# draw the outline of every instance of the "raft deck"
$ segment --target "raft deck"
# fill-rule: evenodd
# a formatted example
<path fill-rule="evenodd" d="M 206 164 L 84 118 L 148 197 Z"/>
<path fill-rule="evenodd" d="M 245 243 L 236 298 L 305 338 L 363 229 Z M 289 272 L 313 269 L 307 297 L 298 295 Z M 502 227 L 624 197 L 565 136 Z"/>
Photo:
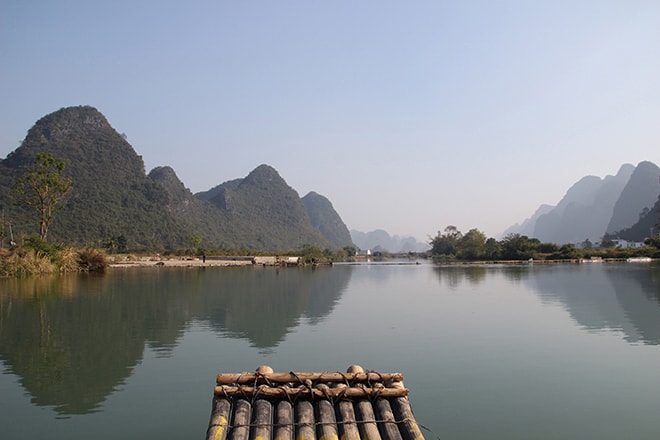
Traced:
<path fill-rule="evenodd" d="M 413 415 L 408 398 L 408 391 L 403 385 L 403 375 L 399 373 L 383 374 L 371 371 L 365 372 L 360 366 L 351 366 L 346 373 L 293 373 L 275 373 L 270 367 L 262 366 L 254 373 L 218 374 L 210 420 L 206 440 L 339 440 L 425 440 Z"/>

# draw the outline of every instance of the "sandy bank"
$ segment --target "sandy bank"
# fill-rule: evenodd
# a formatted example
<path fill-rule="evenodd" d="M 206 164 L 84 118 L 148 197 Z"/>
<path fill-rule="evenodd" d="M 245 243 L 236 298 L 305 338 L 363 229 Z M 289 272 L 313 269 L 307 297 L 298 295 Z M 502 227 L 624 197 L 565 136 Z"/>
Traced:
<path fill-rule="evenodd" d="M 252 265 L 252 261 L 247 260 L 213 259 L 207 258 L 205 262 L 200 258 L 171 258 L 151 257 L 129 258 L 110 258 L 109 267 L 114 268 L 143 267 L 217 267 L 240 266 L 245 266 Z"/>

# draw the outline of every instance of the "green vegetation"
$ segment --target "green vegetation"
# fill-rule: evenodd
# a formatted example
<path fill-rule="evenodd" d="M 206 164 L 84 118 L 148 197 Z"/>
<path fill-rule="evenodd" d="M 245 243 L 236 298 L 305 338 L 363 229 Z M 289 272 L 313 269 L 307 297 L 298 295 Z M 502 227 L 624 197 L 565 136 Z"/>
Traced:
<path fill-rule="evenodd" d="M 23 246 L 16 246 L 9 249 L 0 249 L 0 277 L 21 277 L 41 274 L 75 272 L 88 272 L 103 273 L 109 265 L 104 252 L 98 249 L 89 247 L 76 249 L 72 247 L 50 243 L 38 237 L 29 237 Z"/>
<path fill-rule="evenodd" d="M 311 192 L 304 196 L 301 200 L 309 216 L 311 223 L 334 247 L 338 248 L 353 245 L 350 233 L 348 229 L 339 216 L 328 199 L 314 192 Z"/>
<path fill-rule="evenodd" d="M 345 261 L 355 254 L 354 248 L 347 247 L 340 250 L 333 250 L 329 248 L 322 249 L 316 246 L 307 245 L 303 245 L 303 247 L 299 250 L 287 253 L 287 255 L 294 256 L 299 256 L 305 264 L 324 263 L 330 263 L 336 261 Z M 349 253 L 352 249 L 353 253 Z"/>
<path fill-rule="evenodd" d="M 617 248 L 612 241 L 604 242 L 604 247 L 594 248 L 592 244 L 586 241 L 578 248 L 571 244 L 558 245 L 553 243 L 543 243 L 537 239 L 518 234 L 509 234 L 499 241 L 492 238 L 488 238 L 481 232 L 474 228 L 464 235 L 454 226 L 448 226 L 434 238 L 430 240 L 431 249 L 430 253 L 434 260 L 441 262 L 460 261 L 522 261 L 531 259 L 538 260 L 561 260 L 587 258 L 595 257 L 621 259 L 643 256 L 660 258 L 660 237 L 649 238 L 643 248 Z"/>
<path fill-rule="evenodd" d="M 29 131 L 21 146 L 0 162 L 0 249 L 9 241 L 29 244 L 34 231 L 35 209 L 39 214 L 39 237 L 83 249 L 103 249 L 109 254 L 152 252 L 181 255 L 258 255 L 271 254 L 301 256 L 306 261 L 337 261 L 352 258 L 355 253 L 345 226 L 326 198 L 312 192 L 302 199 L 271 166 L 261 165 L 244 178 L 228 181 L 208 191 L 194 195 L 182 184 L 171 167 L 159 167 L 146 174 L 143 161 L 123 136 L 116 132 L 101 113 L 91 107 L 81 106 L 61 109 L 40 119 Z M 508 260 L 581 258 L 590 255 L 620 258 L 630 254 L 658 254 L 652 240 L 646 248 L 634 250 L 604 247 L 596 249 L 586 240 L 579 249 L 570 245 L 561 246 L 514 234 L 498 241 L 475 229 L 463 234 L 453 225 L 431 240 L 433 258 L 445 261 Z M 62 269 L 62 250 L 36 249 L 26 244 L 24 249 L 15 248 L 3 253 L 3 264 L 10 257 L 36 267 L 54 265 L 56 269 L 19 270 L 20 274 Z M 658 219 L 660 208 L 640 212 L 644 234 Z M 80 266 L 91 269 L 95 264 Z"/>
<path fill-rule="evenodd" d="M 34 163 L 24 176 L 17 178 L 14 189 L 17 202 L 39 212 L 39 235 L 42 240 L 46 240 L 48 230 L 52 220 L 52 216 L 57 206 L 71 189 L 72 179 L 62 175 L 65 168 L 65 162 L 47 153 L 37 153 Z"/>
<path fill-rule="evenodd" d="M 4 242 L 5 240 L 8 236 L 8 223 L 6 218 L 5 217 L 4 211 L 3 211 L 1 212 L 0 213 L 0 249 L 4 248 Z"/>
<path fill-rule="evenodd" d="M 268 165 L 260 165 L 245 178 L 226 182 L 205 193 L 194 195 L 182 184 L 171 167 L 159 167 L 146 174 L 143 161 L 124 137 L 114 130 L 102 114 L 92 107 L 81 106 L 60 109 L 40 119 L 29 131 L 21 146 L 0 161 L 0 210 L 5 216 L 0 229 L 0 242 L 6 238 L 10 220 L 16 241 L 20 242 L 33 233 L 34 211 L 40 205 L 16 204 L 16 192 L 11 190 L 18 178 L 24 183 L 16 187 L 19 194 L 26 194 L 29 187 L 25 178 L 31 171 L 35 157 L 51 158 L 60 174 L 66 162 L 66 175 L 74 183 L 67 195 L 56 207 L 61 210 L 53 217 L 44 216 L 42 237 L 75 246 L 83 247 L 89 245 L 104 248 L 109 252 L 174 252 L 178 249 L 190 249 L 196 253 L 205 249 L 254 249 L 264 252 L 280 253 L 301 248 L 306 243 L 322 248 L 339 248 L 350 243 L 350 237 L 339 244 L 330 239 L 335 231 L 325 226 L 323 234 L 312 225 L 309 215 L 298 194 Z M 335 226 L 348 234 L 341 220 Z M 190 237 L 198 237 L 199 243 L 191 242 Z M 330 212 L 331 206 L 328 202 L 324 212 Z M 42 211 L 48 213 L 48 203 Z"/>
<path fill-rule="evenodd" d="M 88 245 L 101 246 L 107 241 L 123 235 L 130 249 L 161 249 L 173 244 L 183 243 L 185 234 L 166 208 L 168 196 L 165 190 L 146 176 L 143 161 L 126 141 L 113 129 L 99 112 L 90 107 L 73 107 L 60 110 L 42 118 L 31 128 L 21 146 L 7 156 L 0 164 L 0 183 L 8 182 L 11 189 L 13 182 L 29 173 L 37 155 L 47 154 L 66 163 L 66 172 L 72 183 L 72 188 L 58 206 L 61 210 L 53 217 L 48 234 L 49 239 L 75 246 L 83 247 Z M 14 194 L 0 186 L 0 207 L 11 220 L 14 228 L 15 241 L 20 242 L 32 233 L 31 227 L 34 217 L 33 210 L 24 204 L 16 206 Z"/>
<path fill-rule="evenodd" d="M 658 249 L 660 249 L 660 235 L 656 235 L 656 236 L 648 238 L 645 242 L 645 245 Z"/>

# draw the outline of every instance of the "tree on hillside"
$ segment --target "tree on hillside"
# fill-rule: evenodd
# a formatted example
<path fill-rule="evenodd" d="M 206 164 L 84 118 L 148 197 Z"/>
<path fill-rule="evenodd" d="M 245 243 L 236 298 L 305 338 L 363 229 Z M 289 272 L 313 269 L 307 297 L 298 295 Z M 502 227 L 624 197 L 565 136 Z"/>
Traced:
<path fill-rule="evenodd" d="M 0 215 L 0 249 L 4 249 L 4 240 L 5 240 L 7 236 L 7 232 L 5 226 L 6 221 L 5 219 L 4 210 L 3 210 Z"/>
<path fill-rule="evenodd" d="M 657 210 L 656 208 L 657 220 L 658 220 L 656 224 L 653 226 L 658 230 L 660 230 L 660 194 L 658 197 L 658 201 L 656 202 Z"/>
<path fill-rule="evenodd" d="M 72 188 L 72 179 L 64 176 L 63 172 L 66 166 L 64 161 L 55 157 L 48 153 L 38 153 L 33 164 L 26 172 L 24 176 L 17 179 L 14 188 L 16 202 L 35 210 L 39 213 L 39 235 L 42 240 L 46 240 L 53 213 L 57 210 L 57 206 Z"/>
<path fill-rule="evenodd" d="M 650 237 L 646 239 L 644 243 L 648 246 L 650 246 L 660 249 L 660 235 L 655 235 L 657 236 Z"/>

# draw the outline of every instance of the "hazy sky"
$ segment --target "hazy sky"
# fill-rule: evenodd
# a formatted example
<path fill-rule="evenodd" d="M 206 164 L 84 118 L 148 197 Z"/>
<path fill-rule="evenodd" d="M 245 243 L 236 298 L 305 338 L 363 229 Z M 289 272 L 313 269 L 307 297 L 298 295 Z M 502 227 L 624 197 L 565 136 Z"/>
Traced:
<path fill-rule="evenodd" d="M 62 107 L 80 105 L 96 106 L 144 159 L 147 170 L 168 164 L 194 193 L 245 175 L 262 163 L 272 165 L 301 196 L 313 190 L 329 198 L 349 228 L 365 231 L 382 228 L 393 234 L 412 235 L 423 240 L 451 223 L 464 232 L 475 227 L 492 236 L 529 216 L 542 203 L 556 204 L 569 187 L 583 176 L 615 174 L 621 164 L 650 160 L 660 165 L 660 0 L 481 1 L 289 0 L 178 1 L 0 0 L 0 158 L 15 150 L 37 119 Z"/>

